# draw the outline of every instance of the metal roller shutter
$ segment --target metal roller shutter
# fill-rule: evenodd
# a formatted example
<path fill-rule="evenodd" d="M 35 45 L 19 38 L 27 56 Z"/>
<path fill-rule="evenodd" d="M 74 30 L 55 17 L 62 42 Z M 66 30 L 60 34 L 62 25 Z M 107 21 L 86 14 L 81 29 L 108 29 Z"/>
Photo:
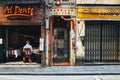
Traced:
<path fill-rule="evenodd" d="M 114 21 L 86 21 L 85 27 L 86 25 L 85 34 L 85 60 L 88 61 L 119 61 L 120 59 L 120 50 L 119 52 L 120 46 L 119 48 L 120 42 L 120 27 L 119 29 L 120 25 L 120 22 Z"/>

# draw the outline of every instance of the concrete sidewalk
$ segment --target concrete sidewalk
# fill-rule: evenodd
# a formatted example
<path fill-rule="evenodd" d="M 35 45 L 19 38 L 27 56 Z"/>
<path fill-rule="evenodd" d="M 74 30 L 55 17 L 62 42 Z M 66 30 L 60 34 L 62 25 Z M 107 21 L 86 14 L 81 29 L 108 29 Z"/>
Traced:
<path fill-rule="evenodd" d="M 97 65 L 93 66 L 95 65 L 89 66 L 91 65 L 87 66 L 83 65 L 85 66 L 55 66 L 41 67 L 42 66 L 36 67 L 0 67 L 0 72 L 1 76 L 3 74 L 12 74 L 10 75 L 14 74 L 18 74 L 17 75 L 21 74 L 28 75 L 60 75 L 58 74 L 63 75 L 78 75 L 76 74 L 81 75 L 120 75 L 120 65 Z"/>

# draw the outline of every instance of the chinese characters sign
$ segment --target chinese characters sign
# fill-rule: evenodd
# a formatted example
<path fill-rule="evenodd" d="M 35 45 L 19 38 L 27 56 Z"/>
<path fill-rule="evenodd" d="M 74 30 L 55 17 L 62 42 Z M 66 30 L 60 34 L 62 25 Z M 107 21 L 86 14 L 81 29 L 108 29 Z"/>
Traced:
<path fill-rule="evenodd" d="M 83 19 L 120 19 L 120 8 L 81 8 L 83 7 L 77 9 L 77 17 Z"/>

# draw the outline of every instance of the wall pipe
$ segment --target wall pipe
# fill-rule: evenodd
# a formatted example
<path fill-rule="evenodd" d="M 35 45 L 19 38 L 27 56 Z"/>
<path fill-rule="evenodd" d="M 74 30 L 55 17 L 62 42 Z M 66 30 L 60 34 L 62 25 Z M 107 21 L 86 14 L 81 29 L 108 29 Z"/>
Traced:
<path fill-rule="evenodd" d="M 70 18 L 70 19 L 65 18 L 64 16 L 61 16 L 61 20 L 62 19 L 65 21 L 72 21 L 72 30 L 74 30 L 74 20 Z"/>
<path fill-rule="evenodd" d="M 72 19 L 68 19 L 63 16 L 61 16 L 61 20 L 62 19 L 65 21 L 72 21 L 72 27 L 70 27 L 70 30 L 74 30 L 74 20 Z M 73 49 L 75 46 L 73 43 L 72 45 Z M 73 39 L 72 38 L 72 40 L 73 40 Z"/>

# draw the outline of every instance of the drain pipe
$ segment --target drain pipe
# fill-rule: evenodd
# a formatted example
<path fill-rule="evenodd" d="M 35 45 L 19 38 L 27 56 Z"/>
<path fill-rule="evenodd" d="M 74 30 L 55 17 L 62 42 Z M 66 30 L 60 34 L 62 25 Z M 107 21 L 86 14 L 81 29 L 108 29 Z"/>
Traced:
<path fill-rule="evenodd" d="M 73 48 L 75 48 L 75 44 L 73 42 L 75 39 L 74 30 L 73 32 L 74 28 L 74 20 L 70 18 L 71 19 L 68 19 L 63 16 L 61 16 L 61 20 L 62 19 L 65 21 L 72 21 L 72 25 L 70 25 L 70 63 L 71 65 L 75 65 L 75 56 L 74 52 L 76 51 L 73 51 Z M 73 35 L 72 36 L 72 34 L 73 34 Z"/>

